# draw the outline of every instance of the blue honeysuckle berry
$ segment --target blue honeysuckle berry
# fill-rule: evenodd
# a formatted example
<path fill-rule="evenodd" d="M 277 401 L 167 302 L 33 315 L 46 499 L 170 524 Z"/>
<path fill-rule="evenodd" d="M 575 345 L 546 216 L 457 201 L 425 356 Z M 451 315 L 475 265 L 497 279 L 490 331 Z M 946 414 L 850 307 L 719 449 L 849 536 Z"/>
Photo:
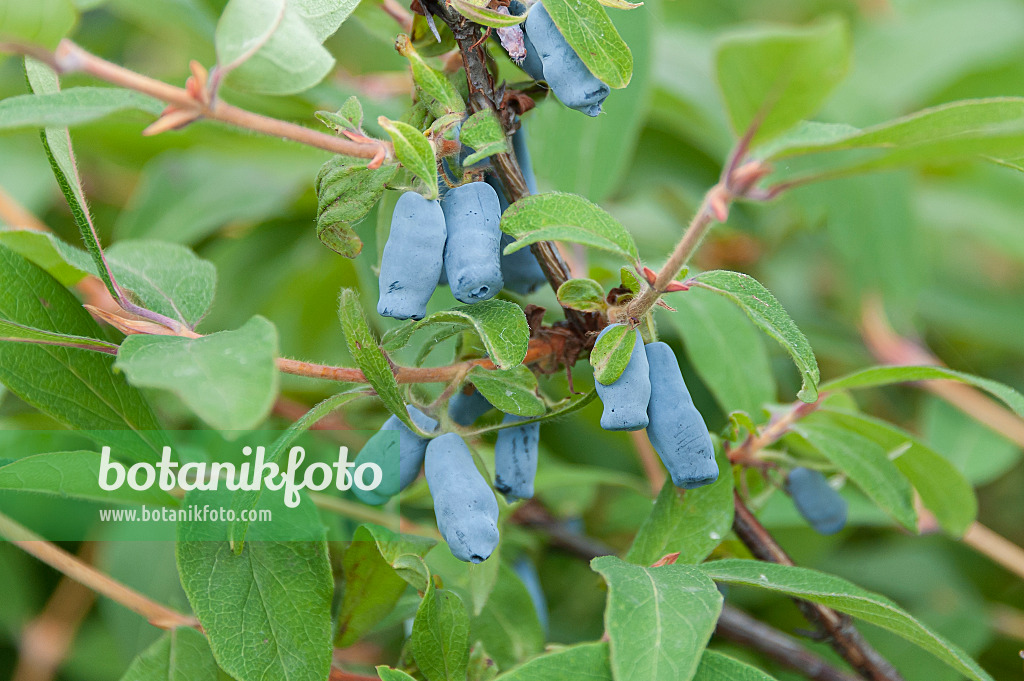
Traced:
<path fill-rule="evenodd" d="M 493 491 L 476 468 L 472 455 L 463 439 L 453 432 L 432 439 L 427 446 L 424 466 L 427 483 L 433 497 L 438 528 L 454 556 L 465 562 L 480 563 L 491 555 L 500 540 L 497 525 L 499 510 Z"/>
<path fill-rule="evenodd" d="M 685 490 L 709 484 L 717 480 L 719 473 L 712 441 L 704 419 L 694 405 L 687 389 L 677 361 L 671 348 L 666 343 L 656 342 L 645 346 L 650 371 L 651 395 L 648 407 L 649 424 L 647 430 L 650 441 L 665 465 L 675 485 Z"/>
<path fill-rule="evenodd" d="M 423 465 L 426 448 L 429 440 L 421 437 L 408 428 L 397 416 L 392 415 L 384 423 L 378 433 L 371 437 L 355 459 L 355 468 L 366 462 L 375 463 L 382 468 L 383 478 L 380 486 L 375 490 L 362 490 L 357 486 L 353 486 L 354 493 L 362 502 L 373 505 L 382 505 L 414 481 Z M 438 426 L 438 422 L 409 404 L 407 411 L 412 420 L 418 427 L 427 432 L 433 432 Z M 398 431 L 397 443 L 393 436 L 388 436 L 386 431 Z"/>
<path fill-rule="evenodd" d="M 525 30 L 529 40 L 527 59 L 532 45 L 541 58 L 544 79 L 558 99 L 567 106 L 593 117 L 601 112 L 602 104 L 610 92 L 610 88 L 594 76 L 561 34 L 543 4 L 539 2 L 533 6 L 525 23 Z"/>
<path fill-rule="evenodd" d="M 465 427 L 471 425 L 482 415 L 493 408 L 492 404 L 476 389 L 468 394 L 462 391 L 456 392 L 449 401 L 448 410 L 449 417 L 457 424 Z"/>
<path fill-rule="evenodd" d="M 422 319 L 426 313 L 426 305 L 438 283 L 443 262 L 447 232 L 445 216 L 438 201 L 429 201 L 416 192 L 406 192 L 398 200 L 392 218 L 390 234 L 383 250 L 379 279 L 379 296 L 377 308 L 379 315 L 400 319 Z"/>
<path fill-rule="evenodd" d="M 595 381 L 598 395 L 604 407 L 601 419 L 601 428 L 612 431 L 634 431 L 649 427 L 648 406 L 651 396 L 651 380 L 647 357 L 642 339 L 638 330 L 634 329 L 632 333 L 635 339 L 630 360 L 622 374 L 616 381 L 608 386 Z M 612 324 L 605 328 L 598 337 L 599 339 L 614 328 L 624 326 L 621 324 Z"/>
<path fill-rule="evenodd" d="M 503 284 L 500 259 L 500 221 L 501 209 L 497 194 L 491 186 L 484 182 L 472 182 L 449 190 L 441 203 L 448 232 L 444 250 L 444 268 L 452 293 L 458 301 L 469 304 L 480 302 L 494 297 L 501 289 Z"/>
<path fill-rule="evenodd" d="M 533 422 L 526 424 L 499 430 L 495 448 L 495 489 L 504 495 L 509 502 L 532 498 L 534 494 L 534 479 L 537 471 L 540 422 Z M 526 420 L 522 417 L 506 413 L 502 424 L 508 424 Z"/>
<path fill-rule="evenodd" d="M 815 530 L 824 535 L 836 534 L 845 526 L 848 510 L 848 503 L 838 492 L 831 487 L 823 474 L 818 471 L 802 467 L 798 467 L 791 470 L 787 478 L 786 488 L 799 512 Z"/>

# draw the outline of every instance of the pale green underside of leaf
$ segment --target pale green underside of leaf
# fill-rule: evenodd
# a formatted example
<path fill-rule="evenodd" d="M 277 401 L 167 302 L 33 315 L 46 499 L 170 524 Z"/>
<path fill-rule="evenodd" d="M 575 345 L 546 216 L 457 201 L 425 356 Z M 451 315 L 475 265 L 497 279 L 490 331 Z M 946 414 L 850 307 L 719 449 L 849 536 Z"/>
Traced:
<path fill-rule="evenodd" d="M 520 365 L 508 370 L 489 370 L 476 366 L 469 372 L 468 379 L 493 406 L 504 413 L 522 416 L 541 416 L 546 412 L 546 406 L 537 394 L 538 387 L 536 377 L 526 366 Z"/>
<path fill-rule="evenodd" d="M 745 274 L 721 270 L 703 272 L 694 279 L 693 283 L 725 296 L 739 306 L 758 327 L 776 341 L 789 353 L 801 374 L 803 383 L 797 397 L 806 402 L 813 402 L 817 399 L 820 374 L 814 354 L 807 339 L 773 294 L 753 278 Z"/>
<path fill-rule="evenodd" d="M 392 141 L 397 159 L 412 173 L 426 185 L 425 199 L 433 200 L 438 198 L 437 175 L 437 163 L 433 146 L 423 133 L 414 127 L 402 121 L 392 121 L 381 115 L 377 121 L 389 135 Z"/>
<path fill-rule="evenodd" d="M 557 291 L 557 299 L 562 306 L 586 312 L 593 312 L 602 311 L 607 307 L 604 290 L 599 283 L 591 279 L 581 278 L 575 278 L 564 282 Z"/>
<path fill-rule="evenodd" d="M 164 107 L 157 100 L 133 91 L 113 88 L 95 87 L 79 87 L 48 94 L 14 96 L 0 101 L 0 130 L 34 129 L 44 127 L 67 127 L 91 122 L 116 112 L 126 110 L 139 110 L 157 116 Z"/>
<path fill-rule="evenodd" d="M 620 324 L 607 331 L 599 338 L 590 354 L 590 362 L 594 372 L 595 380 L 604 385 L 610 385 L 619 379 L 631 360 L 637 340 L 637 331 L 626 324 Z"/>
<path fill-rule="evenodd" d="M 124 373 L 133 385 L 173 391 L 198 416 L 213 427 L 226 431 L 252 429 L 266 418 L 276 398 L 279 377 L 276 365 L 277 347 L 277 332 L 273 324 L 261 317 L 254 317 L 237 330 L 222 331 L 195 339 L 173 336 L 154 336 L 132 335 L 125 339 L 118 354 L 116 367 Z"/>
<path fill-rule="evenodd" d="M 749 560 L 723 560 L 704 564 L 704 570 L 715 581 L 752 586 L 778 592 L 827 606 L 888 630 L 919 646 L 969 678 L 979 681 L 994 681 L 991 677 L 959 647 L 933 632 L 884 596 L 867 591 L 841 578 L 801 567 L 788 566 Z"/>

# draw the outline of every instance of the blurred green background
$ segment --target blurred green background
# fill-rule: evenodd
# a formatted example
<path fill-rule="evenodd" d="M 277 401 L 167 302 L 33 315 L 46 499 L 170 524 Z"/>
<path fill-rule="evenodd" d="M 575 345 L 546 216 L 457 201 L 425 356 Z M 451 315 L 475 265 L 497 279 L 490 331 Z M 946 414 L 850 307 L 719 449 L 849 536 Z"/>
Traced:
<path fill-rule="evenodd" d="M 817 118 L 861 127 L 961 97 L 1024 96 L 1024 0 L 653 0 L 637 11 L 612 15 L 636 60 L 630 88 L 612 93 L 603 115 L 593 121 L 548 100 L 524 118 L 541 188 L 573 191 L 600 202 L 631 230 L 647 263 L 657 264 L 675 242 L 707 188 L 715 183 L 733 140 L 714 79 L 712 59 L 716 37 L 739 26 L 762 22 L 802 24 L 836 13 L 848 19 L 854 40 L 853 68 Z M 947 365 L 1024 389 L 1024 177 L 1013 169 L 975 163 L 833 181 L 801 189 L 767 205 L 739 205 L 705 243 L 694 264 L 701 269 L 724 268 L 750 273 L 772 290 L 812 342 L 825 380 L 874 362 L 859 329 L 861 306 L 867 296 L 881 295 L 896 331 L 926 343 Z M 369 308 L 375 303 L 378 218 L 374 212 L 357 228 L 366 243 L 363 257 L 351 262 L 324 248 L 315 237 L 313 177 L 327 154 L 205 122 L 154 137 L 139 136 L 149 119 L 126 112 L 72 131 L 84 182 L 104 243 L 126 238 L 151 238 L 185 243 L 218 266 L 216 303 L 199 331 L 235 328 L 257 313 L 277 324 L 283 355 L 327 363 L 349 363 L 335 313 L 338 288 L 359 285 Z M 887 595 L 977 657 L 996 679 L 1020 679 L 1024 638 L 1024 583 L 960 543 L 941 536 L 910 537 L 870 511 L 855 513 L 851 528 L 828 540 L 813 534 L 782 503 L 765 517 L 799 563 L 833 572 Z M 562 517 L 580 517 L 588 533 L 623 548 L 650 506 L 631 439 L 598 429 L 599 406 L 594 404 L 577 416 L 544 425 L 540 495 Z M 1024 471 L 1018 447 L 926 392 L 907 387 L 858 394 L 862 409 L 914 431 L 960 466 L 979 488 L 980 521 L 1019 545 L 1024 544 Z M 223 3 L 212 0 L 110 0 L 85 13 L 73 37 L 89 51 L 165 81 L 182 85 L 190 58 L 212 66 L 214 27 Z M 411 87 L 403 59 L 392 49 L 396 24 L 371 0 L 366 0 L 327 45 L 339 63 L 328 80 L 298 97 L 262 98 L 225 91 L 227 100 L 275 116 L 315 125 L 312 111 L 337 108 L 352 93 L 361 97 L 369 120 L 402 115 Z M 88 681 L 115 680 L 156 632 L 115 604 L 102 602 L 87 614 L 58 678 Z M 540 574 L 551 605 L 551 641 L 572 642 L 600 637 L 604 594 L 585 562 L 541 550 Z M 35 133 L 0 135 L 0 187 L 72 244 L 79 240 Z M 0 677 L 13 672 L 21 630 L 42 611 L 58 575 L 0 543 Z M 119 577 L 182 608 L 170 546 L 110 542 L 95 558 Z M 868 636 L 913 679 L 952 680 L 958 676 L 908 644 L 865 627 Z M 805 625 L 791 602 L 735 588 L 728 598 L 788 631 Z M 778 402 L 792 401 L 800 380 L 783 352 L 758 340 L 744 350 L 771 364 Z M 679 297 L 680 315 L 659 312 L 660 332 L 686 358 L 680 327 L 699 340 L 700 309 Z M 0 428 L 46 427 L 50 424 L 8 394 L 0 405 Z M 329 384 L 285 376 L 284 395 L 307 406 L 332 391 Z M 727 420 L 696 372 L 683 369 L 713 432 Z M 593 251 L 576 260 L 595 278 L 613 286 L 620 262 Z M 26 92 L 19 59 L 0 60 L 0 98 Z M 386 414 L 365 401 L 345 416 L 353 428 L 377 428 Z M 626 484 L 603 484 L 560 462 L 610 469 Z M 165 397 L 159 403 L 173 424 L 188 424 L 180 405 Z M 543 291 L 530 301 L 556 309 L 553 294 Z M 445 290 L 430 303 L 438 309 L 453 302 Z M 395 638 L 382 634 L 373 645 L 394 646 Z M 502 74 L 511 81 L 522 78 L 510 64 Z M 577 380 L 590 381 L 585 364 Z M 827 645 L 811 644 L 828 657 Z M 74 76 L 64 86 L 87 82 Z"/>

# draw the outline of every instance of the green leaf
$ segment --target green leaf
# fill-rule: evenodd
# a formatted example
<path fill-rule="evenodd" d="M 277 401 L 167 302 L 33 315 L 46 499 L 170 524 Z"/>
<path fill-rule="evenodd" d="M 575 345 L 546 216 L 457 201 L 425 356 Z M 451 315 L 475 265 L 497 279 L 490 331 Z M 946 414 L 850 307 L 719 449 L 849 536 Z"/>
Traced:
<path fill-rule="evenodd" d="M 91 350 L 115 355 L 118 346 L 112 343 L 91 338 L 70 335 L 37 329 L 0 319 L 0 342 L 23 342 Z"/>
<path fill-rule="evenodd" d="M 460 139 L 461 143 L 476 150 L 463 160 L 463 166 L 470 166 L 483 159 L 498 153 L 509 153 L 508 141 L 503 129 L 494 112 L 490 108 L 472 114 L 463 124 L 460 131 Z"/>
<path fill-rule="evenodd" d="M 942 367 L 930 366 L 878 366 L 861 370 L 840 378 L 832 380 L 821 386 L 822 390 L 828 391 L 885 386 L 895 384 L 928 380 L 956 380 L 973 386 L 989 393 L 1002 401 L 1019 416 L 1024 417 L 1024 395 L 1002 383 Z"/>
<path fill-rule="evenodd" d="M 322 167 L 317 178 L 316 187 L 318 200 L 317 235 L 324 244 L 336 252 L 348 258 L 355 258 L 362 251 L 362 242 L 351 227 L 366 216 L 379 201 L 399 168 L 395 165 L 387 164 L 375 169 L 369 168 L 364 160 L 357 161 L 343 156 L 335 156 Z"/>
<path fill-rule="evenodd" d="M 422 432 L 409 417 L 405 403 L 389 360 L 373 336 L 359 303 L 359 293 L 353 289 L 346 288 L 341 291 L 339 299 L 339 317 L 349 351 L 369 383 L 389 411 L 396 416 L 415 433 Z"/>
<path fill-rule="evenodd" d="M 584 408 L 597 397 L 596 390 L 591 390 L 585 393 L 570 396 L 553 405 L 544 415 L 532 418 L 528 418 L 511 423 L 487 426 L 471 432 L 466 435 L 477 435 L 482 433 L 520 426 L 535 422 L 539 422 L 568 415 Z"/>
<path fill-rule="evenodd" d="M 120 285 L 135 295 L 137 303 L 148 309 L 180 322 L 193 329 L 207 312 L 213 300 L 216 288 L 217 272 L 214 264 L 199 258 L 188 248 L 177 244 L 145 240 L 132 240 L 115 243 L 106 252 L 106 262 Z M 98 268 L 96 262 L 81 251 L 75 250 L 68 253 L 68 259 L 74 266 L 97 276 L 103 271 Z"/>
<path fill-rule="evenodd" d="M 430 67 L 418 53 L 407 35 L 401 34 L 396 41 L 396 50 L 409 61 L 414 82 L 428 97 L 427 107 L 431 109 L 435 117 L 440 117 L 447 114 L 463 114 L 466 109 L 465 103 L 454 85 L 445 74 Z"/>
<path fill-rule="evenodd" d="M 841 426 L 865 436 L 889 452 L 904 450 L 894 461 L 895 465 L 910 481 L 920 496 L 923 503 L 934 515 L 941 527 L 955 537 L 962 536 L 976 519 L 978 504 L 972 485 L 952 463 L 913 436 L 886 422 L 866 415 L 829 409 L 824 409 L 824 413 Z"/>
<path fill-rule="evenodd" d="M 29 3 L 22 0 L 0 0 L 0 40 L 16 39 L 43 45 L 48 48 L 54 48 L 60 40 L 68 34 L 77 22 L 78 14 L 73 4 L 67 0 L 33 0 Z"/>
<path fill-rule="evenodd" d="M 702 273 L 692 280 L 693 284 L 723 295 L 739 306 L 758 327 L 781 345 L 791 356 L 802 376 L 802 386 L 798 396 L 801 400 L 811 403 L 817 399 L 820 374 L 814 354 L 807 339 L 771 292 L 749 275 L 722 270 L 716 270 Z"/>
<path fill-rule="evenodd" d="M 996 480 L 1017 464 L 1021 457 L 1021 449 L 1019 445 L 972 418 L 940 398 L 928 397 L 923 410 L 922 433 L 933 448 L 953 464 L 974 485 L 981 486 Z"/>
<path fill-rule="evenodd" d="M 850 54 L 850 41 L 845 21 L 831 19 L 806 28 L 773 27 L 747 30 L 725 37 L 719 44 L 716 59 L 717 77 L 734 130 L 741 137 L 753 126 L 759 126 L 752 139 L 753 144 L 761 143 L 786 131 L 803 119 L 814 115 L 834 88 L 847 73 Z"/>
<path fill-rule="evenodd" d="M 454 591 L 436 588 L 431 582 L 425 593 L 414 620 L 410 642 L 411 651 L 418 667 L 428 681 L 464 681 L 468 664 L 469 648 L 469 620 L 462 600 Z"/>
<path fill-rule="evenodd" d="M 590 362 L 594 372 L 595 380 L 605 385 L 610 385 L 620 378 L 629 363 L 636 344 L 637 331 L 626 323 L 614 326 L 600 337 L 593 348 L 590 355 Z"/>
<path fill-rule="evenodd" d="M 41 268 L 63 285 L 68 287 L 79 282 L 88 273 L 70 264 L 69 252 L 77 250 L 51 233 L 28 229 L 0 227 L 0 243 Z"/>
<path fill-rule="evenodd" d="M 594 76 L 613 88 L 625 88 L 632 76 L 633 60 L 631 52 L 598 0 L 547 0 L 544 4 L 554 23 L 570 45 Z"/>
<path fill-rule="evenodd" d="M 755 416 L 761 414 L 764 406 L 776 399 L 776 387 L 768 354 L 762 338 L 741 311 L 724 298 L 699 289 L 692 290 L 675 298 L 671 304 L 677 308 L 677 313 L 669 315 L 683 339 L 686 352 L 698 374 L 711 391 L 725 412 L 742 411 Z"/>
<path fill-rule="evenodd" d="M 265 318 L 256 316 L 237 330 L 218 332 L 195 339 L 175 336 L 135 335 L 127 337 L 121 346 L 115 366 L 124 373 L 133 385 L 170 390 L 176 394 L 195 414 L 214 427 L 223 430 L 245 430 L 256 426 L 266 418 L 276 398 L 279 378 L 276 363 L 278 341 L 276 328 Z"/>
<path fill-rule="evenodd" d="M 545 637 L 532 600 L 524 584 L 509 566 L 499 561 L 496 582 L 482 610 L 471 622 L 472 638 L 483 642 L 500 669 L 507 669 L 536 655 L 543 650 Z M 481 567 L 490 562 L 486 561 Z"/>
<path fill-rule="evenodd" d="M 790 159 L 786 166 L 793 166 L 787 175 L 814 177 L 831 177 L 875 170 L 914 166 L 932 162 L 946 163 L 984 157 L 1010 159 L 1024 155 L 1024 98 L 1005 97 L 952 102 L 927 109 L 862 130 L 847 126 L 805 123 L 763 150 L 761 155 L 770 160 Z"/>
<path fill-rule="evenodd" d="M 218 667 L 205 636 L 195 629 L 182 627 L 167 632 L 143 652 L 137 656 L 123 676 L 121 681 L 225 681 L 229 678 Z"/>
<path fill-rule="evenodd" d="M 426 588 L 428 575 L 423 558 L 436 542 L 421 537 L 398 535 L 380 526 L 362 525 L 355 532 L 351 543 L 346 548 L 342 563 L 343 582 L 343 598 L 339 608 L 335 646 L 343 648 L 352 645 L 390 613 L 409 584 L 421 589 Z"/>
<path fill-rule="evenodd" d="M 432 313 L 416 324 L 417 329 L 440 323 L 453 324 L 473 329 L 483 342 L 491 361 L 500 369 L 510 369 L 523 363 L 528 349 L 529 339 L 529 329 L 524 312 L 518 305 L 509 301 L 493 299 L 470 305 L 461 305 L 453 308 Z"/>
<path fill-rule="evenodd" d="M 72 214 L 75 224 L 101 278 L 111 294 L 117 299 L 117 292 L 105 262 L 101 246 L 81 184 L 69 131 L 65 128 L 51 127 L 43 130 L 41 137 L 52 171 Z M 37 95 L 54 94 L 61 92 L 58 77 L 48 66 L 27 56 L 24 61 L 26 75 L 31 91 Z"/>
<path fill-rule="evenodd" d="M 451 0 L 451 5 L 461 14 L 472 21 L 483 26 L 498 28 L 516 26 L 525 20 L 525 15 L 515 15 L 503 14 L 489 8 L 487 0 Z"/>
<path fill-rule="evenodd" d="M 884 596 L 867 591 L 841 578 L 804 568 L 750 560 L 723 560 L 704 564 L 703 569 L 715 581 L 758 587 L 827 606 L 890 631 L 915 644 L 966 676 L 977 681 L 994 681 L 991 677 L 959 647 L 931 631 Z"/>
<path fill-rule="evenodd" d="M 66 498 L 93 500 L 109 503 L 146 504 L 153 506 L 178 506 L 177 499 L 157 487 L 139 491 L 125 485 L 110 492 L 99 487 L 101 453 L 94 451 L 71 451 L 40 454 L 21 458 L 0 467 L 0 489 L 40 493 Z"/>
<path fill-rule="evenodd" d="M 591 567 L 605 578 L 610 589 L 605 614 L 605 625 L 610 638 L 611 667 L 615 678 L 642 681 L 659 681 L 666 678 L 689 679 L 694 675 L 703 652 L 715 628 L 724 600 L 715 585 L 700 568 L 676 564 L 653 568 L 629 564 L 611 555 L 592 560 Z"/>
<path fill-rule="evenodd" d="M 591 279 L 583 278 L 570 279 L 562 284 L 557 291 L 557 299 L 562 307 L 578 310 L 584 312 L 603 312 L 607 307 L 605 292 L 599 283 Z"/>
<path fill-rule="evenodd" d="M 703 652 L 700 663 L 693 681 L 775 681 L 774 677 L 767 674 L 759 669 L 721 653 L 709 649 Z"/>
<path fill-rule="evenodd" d="M 616 219 L 597 205 L 578 195 L 554 192 L 526 197 L 512 204 L 502 216 L 501 230 L 516 238 L 515 242 L 507 246 L 503 252 L 507 255 L 539 241 L 556 240 L 575 242 L 617 253 L 635 263 L 639 263 L 639 256 L 632 236 Z"/>
<path fill-rule="evenodd" d="M 791 429 L 806 440 L 821 454 L 828 459 L 884 511 L 911 532 L 917 532 L 917 516 L 913 504 L 913 490 L 907 478 L 889 458 L 889 452 L 880 445 L 865 436 L 842 427 L 827 417 L 819 414 L 812 415 L 792 425 Z"/>
<path fill-rule="evenodd" d="M 382 665 L 376 667 L 376 671 L 379 677 L 383 681 L 415 681 L 414 677 L 401 670 L 387 667 Z"/>
<path fill-rule="evenodd" d="M 148 442 L 155 455 L 158 442 L 146 431 L 158 431 L 160 426 L 143 395 L 112 370 L 113 358 L 105 354 L 56 346 L 16 343 L 0 343 L 0 382 L 26 402 L 60 422 L 79 430 L 125 430 L 137 432 L 129 438 L 137 443 Z M 4 246 L 0 246 L 0 317 L 34 329 L 89 338 L 102 337 L 102 331 L 73 295 L 45 272 Z"/>
<path fill-rule="evenodd" d="M 292 681 L 323 681 L 329 674 L 331 663 L 331 606 L 333 582 L 325 541 L 251 541 L 246 543 L 240 555 L 235 555 L 227 541 L 205 541 L 206 529 L 179 523 L 176 551 L 178 568 L 184 589 L 195 613 L 207 634 L 216 660 L 225 671 L 239 681 L 257 681 L 268 678 L 288 679 Z"/>
<path fill-rule="evenodd" d="M 508 370 L 488 370 L 476 365 L 468 373 L 468 380 L 473 383 L 484 397 L 501 412 L 521 416 L 539 416 L 545 414 L 546 406 L 537 393 L 538 387 L 536 376 L 526 366 L 520 365 Z"/>
<path fill-rule="evenodd" d="M 565 681 L 569 672 L 573 678 L 583 681 L 612 681 L 612 673 L 609 660 L 609 644 L 605 642 L 594 642 L 565 647 L 539 656 L 497 677 L 497 681 Z"/>
<path fill-rule="evenodd" d="M 45 127 L 67 127 L 97 120 L 115 112 L 126 110 L 140 110 L 158 116 L 164 107 L 157 100 L 134 91 L 115 88 L 93 87 L 78 87 L 47 94 L 13 96 L 0 101 L 0 130 L 35 129 Z"/>
<path fill-rule="evenodd" d="M 364 118 L 362 105 L 357 95 L 351 95 L 337 112 L 318 111 L 314 114 L 321 122 L 338 134 L 346 130 L 353 132 L 361 132 Z"/>
<path fill-rule="evenodd" d="M 733 475 L 727 473 L 731 466 L 726 456 L 719 450 L 717 457 L 719 469 L 724 472 L 713 484 L 691 490 L 678 489 L 668 479 L 655 501 L 653 509 L 641 525 L 625 558 L 629 562 L 641 565 L 650 565 L 669 553 L 679 552 L 678 563 L 697 564 L 703 561 L 725 538 L 730 531 L 734 516 Z"/>
<path fill-rule="evenodd" d="M 217 23 L 215 42 L 218 65 L 228 71 L 226 82 L 238 89 L 265 94 L 282 95 L 298 93 L 308 89 L 320 82 L 332 70 L 334 59 L 321 43 L 333 33 L 356 7 L 356 0 L 342 0 L 326 3 L 321 0 L 230 0 Z"/>
<path fill-rule="evenodd" d="M 433 146 L 423 133 L 413 126 L 401 121 L 393 121 L 381 115 L 378 119 L 378 124 L 388 133 L 393 143 L 397 159 L 412 173 L 426 184 L 427 189 L 424 195 L 428 200 L 438 199 L 437 176 L 437 162 Z"/>

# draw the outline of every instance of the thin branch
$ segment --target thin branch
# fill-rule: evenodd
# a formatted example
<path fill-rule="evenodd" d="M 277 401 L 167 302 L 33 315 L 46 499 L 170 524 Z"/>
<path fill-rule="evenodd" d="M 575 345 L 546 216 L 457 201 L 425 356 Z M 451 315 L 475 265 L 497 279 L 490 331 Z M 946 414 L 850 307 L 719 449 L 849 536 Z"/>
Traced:
<path fill-rule="evenodd" d="M 825 606 L 798 599 L 793 599 L 804 615 L 811 622 L 821 627 L 833 649 L 866 679 L 873 681 L 902 681 L 902 677 L 896 669 L 864 639 L 848 617 Z M 734 496 L 735 514 L 733 529 L 738 537 L 757 559 L 793 567 L 794 562 L 752 513 L 737 492 Z"/>
<path fill-rule="evenodd" d="M 1010 541 L 978 522 L 974 522 L 962 538 L 962 542 L 989 558 L 1020 578 L 1024 580 L 1024 549 Z"/>
<path fill-rule="evenodd" d="M 54 53 L 44 52 L 33 46 L 14 43 L 0 43 L 0 50 L 32 56 L 46 63 L 59 73 L 84 73 L 111 84 L 149 95 L 193 116 L 191 120 L 195 118 L 206 118 L 274 137 L 286 139 L 339 154 L 369 159 L 393 157 L 393 148 L 388 142 L 380 141 L 369 143 L 353 141 L 239 108 L 219 100 L 207 103 L 196 97 L 186 89 L 170 85 L 110 62 L 90 53 L 71 41 L 63 40 Z"/>
<path fill-rule="evenodd" d="M 725 605 L 719 618 L 715 633 L 721 637 L 754 650 L 814 681 L 856 681 L 859 677 L 838 669 L 819 656 L 805 649 L 798 640 L 758 620 L 740 609 Z"/>
<path fill-rule="evenodd" d="M 629 434 L 646 477 L 650 484 L 652 492 L 657 497 L 665 482 L 666 471 L 649 440 L 645 431 L 631 431 Z"/>
<path fill-rule="evenodd" d="M 67 576 L 98 593 L 111 599 L 145 618 L 153 625 L 163 629 L 171 629 L 179 627 L 199 627 L 198 621 L 194 617 L 183 614 L 155 602 L 103 573 L 53 544 L 44 540 L 33 532 L 4 515 L 0 513 L 0 534 L 14 545 Z"/>

